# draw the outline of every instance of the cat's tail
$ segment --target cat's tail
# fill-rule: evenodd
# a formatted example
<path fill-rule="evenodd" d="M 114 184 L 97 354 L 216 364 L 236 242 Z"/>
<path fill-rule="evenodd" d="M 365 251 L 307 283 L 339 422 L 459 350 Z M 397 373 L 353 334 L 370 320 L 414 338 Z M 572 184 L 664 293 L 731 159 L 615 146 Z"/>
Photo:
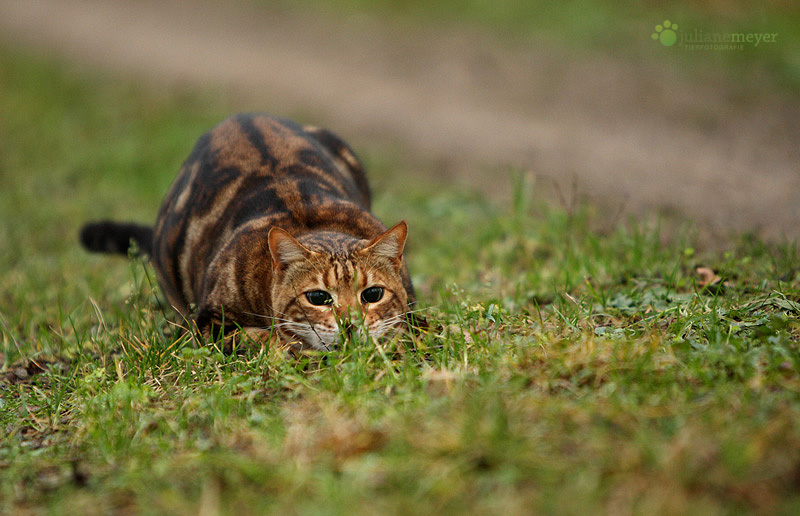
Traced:
<path fill-rule="evenodd" d="M 93 252 L 121 254 L 125 255 L 129 253 L 132 241 L 136 246 L 137 254 L 152 256 L 153 244 L 153 227 L 132 223 L 119 223 L 111 221 L 99 221 L 88 223 L 82 227 L 79 238 L 83 246 L 88 250 Z"/>

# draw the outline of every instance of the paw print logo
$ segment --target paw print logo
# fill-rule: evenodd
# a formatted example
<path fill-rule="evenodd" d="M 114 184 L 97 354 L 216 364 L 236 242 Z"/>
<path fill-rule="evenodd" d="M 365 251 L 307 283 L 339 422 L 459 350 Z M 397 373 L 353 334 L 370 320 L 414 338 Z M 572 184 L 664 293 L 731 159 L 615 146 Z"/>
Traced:
<path fill-rule="evenodd" d="M 656 25 L 655 32 L 650 36 L 654 40 L 659 40 L 663 46 L 671 46 L 675 44 L 677 40 L 677 35 L 675 31 L 679 28 L 677 24 L 673 24 L 668 20 L 664 20 L 663 25 Z"/>

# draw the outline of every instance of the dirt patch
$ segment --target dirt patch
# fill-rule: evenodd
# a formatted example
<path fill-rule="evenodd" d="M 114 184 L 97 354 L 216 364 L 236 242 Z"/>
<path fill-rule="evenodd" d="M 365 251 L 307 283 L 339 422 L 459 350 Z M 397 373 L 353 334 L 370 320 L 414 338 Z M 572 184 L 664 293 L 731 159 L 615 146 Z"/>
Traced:
<path fill-rule="evenodd" d="M 13 385 L 32 382 L 36 376 L 52 370 L 62 374 L 69 370 L 70 364 L 69 360 L 58 358 L 53 359 L 42 358 L 35 360 L 24 360 L 9 367 L 8 370 L 0 372 L 0 385 L 4 382 L 8 384 Z"/>
<path fill-rule="evenodd" d="M 356 146 L 391 141 L 417 160 L 428 160 L 432 173 L 448 173 L 448 179 L 502 195 L 507 182 L 493 177 L 512 165 L 567 184 L 577 179 L 581 191 L 612 206 L 622 201 L 632 214 L 654 209 L 674 211 L 693 217 L 717 232 L 759 230 L 766 236 L 800 237 L 800 105 L 771 94 L 744 99 L 726 86 L 737 80 L 729 76 L 703 84 L 689 84 L 670 75 L 675 71 L 607 56 L 576 56 L 559 49 L 531 45 L 509 48 L 480 33 L 459 31 L 405 30 L 383 26 L 370 19 L 325 20 L 308 18 L 297 12 L 267 11 L 248 4 L 137 1 L 33 0 L 0 4 L 0 38 L 58 54 L 72 61 L 177 83 L 232 88 L 243 95 L 242 107 L 258 105 L 277 114 L 313 113 L 315 120 L 342 134 Z"/>

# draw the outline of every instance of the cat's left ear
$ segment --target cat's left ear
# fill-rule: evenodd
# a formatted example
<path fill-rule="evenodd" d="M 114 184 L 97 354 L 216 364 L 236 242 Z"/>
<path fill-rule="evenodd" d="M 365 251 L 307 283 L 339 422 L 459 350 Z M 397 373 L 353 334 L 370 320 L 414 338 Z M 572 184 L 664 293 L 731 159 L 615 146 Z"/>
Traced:
<path fill-rule="evenodd" d="M 307 259 L 314 253 L 304 246 L 298 241 L 287 231 L 277 227 L 272 227 L 268 234 L 268 243 L 274 269 L 279 270 L 294 262 Z"/>
<path fill-rule="evenodd" d="M 381 235 L 369 242 L 364 250 L 364 252 L 394 260 L 399 264 L 402 258 L 402 255 L 407 237 L 408 229 L 406 221 L 401 221 Z"/>

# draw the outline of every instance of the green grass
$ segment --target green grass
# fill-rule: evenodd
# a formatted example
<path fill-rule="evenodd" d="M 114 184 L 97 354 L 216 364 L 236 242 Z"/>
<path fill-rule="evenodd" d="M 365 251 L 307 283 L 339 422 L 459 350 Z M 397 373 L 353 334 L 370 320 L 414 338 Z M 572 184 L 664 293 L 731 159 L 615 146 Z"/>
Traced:
<path fill-rule="evenodd" d="M 767 244 L 749 236 L 734 237 L 724 250 L 706 249 L 690 225 L 631 221 L 609 231 L 591 206 L 561 207 L 544 201 L 530 176 L 512 173 L 515 195 L 507 205 L 496 206 L 473 194 L 406 180 L 381 150 L 361 149 L 379 187 L 376 211 L 385 221 L 410 220 L 409 262 L 433 330 L 413 341 L 357 344 L 323 357 L 293 360 L 265 349 L 224 356 L 215 346 L 201 346 L 174 328 L 159 306 L 152 271 L 139 263 L 88 254 L 79 249 L 75 234 L 82 221 L 99 216 L 152 221 L 161 197 L 197 136 L 229 113 L 224 102 L 206 94 L 153 90 L 110 78 L 84 76 L 45 61 L 5 51 L 0 55 L 0 310 L 2 376 L 0 393 L 0 511 L 13 514 L 578 514 L 796 514 L 800 509 L 800 276 L 796 246 Z M 710 266 L 726 283 L 703 289 L 695 267 Z"/>

